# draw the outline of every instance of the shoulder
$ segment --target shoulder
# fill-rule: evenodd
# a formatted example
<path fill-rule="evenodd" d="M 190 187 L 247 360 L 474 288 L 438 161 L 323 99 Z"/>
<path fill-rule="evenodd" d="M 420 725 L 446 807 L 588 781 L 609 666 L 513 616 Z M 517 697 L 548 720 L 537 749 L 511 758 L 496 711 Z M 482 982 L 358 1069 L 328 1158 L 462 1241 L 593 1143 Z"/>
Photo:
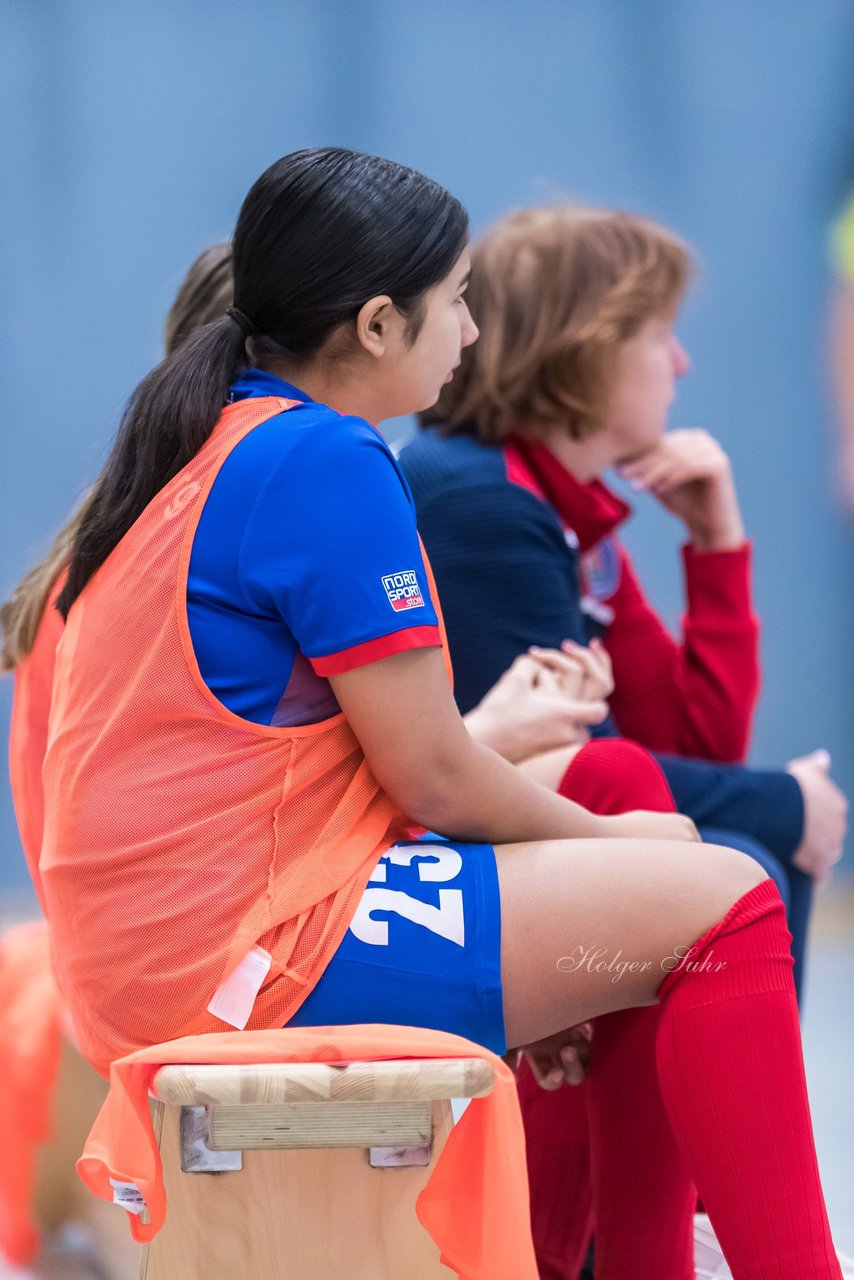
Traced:
<path fill-rule="evenodd" d="M 408 497 L 408 490 L 397 462 L 388 444 L 374 427 L 360 417 L 339 414 L 326 406 L 310 402 L 276 414 L 255 427 L 232 451 L 224 467 L 234 480 L 263 492 L 286 490 L 298 496 L 316 495 L 329 486 L 338 492 L 372 483 L 402 488 Z"/>
<path fill-rule="evenodd" d="M 275 414 L 254 428 L 237 447 L 274 463 L 280 460 L 297 459 L 307 464 L 313 459 L 347 458 L 367 453 L 381 457 L 397 469 L 397 463 L 388 444 L 377 429 L 360 417 L 341 414 L 322 404 L 309 402 Z"/>
<path fill-rule="evenodd" d="M 553 511 L 532 493 L 514 485 L 486 482 L 448 487 L 416 502 L 418 525 L 433 564 L 451 562 L 458 566 L 479 564 L 532 566 L 547 563 L 558 567 L 561 573 L 573 572 L 578 551 L 566 541 L 563 530 Z"/>
<path fill-rule="evenodd" d="M 464 487 L 487 484 L 509 487 L 502 448 L 483 444 L 468 435 L 444 435 L 438 428 L 429 428 L 420 432 L 400 453 L 400 464 L 412 489 L 416 503 L 454 487 Z"/>

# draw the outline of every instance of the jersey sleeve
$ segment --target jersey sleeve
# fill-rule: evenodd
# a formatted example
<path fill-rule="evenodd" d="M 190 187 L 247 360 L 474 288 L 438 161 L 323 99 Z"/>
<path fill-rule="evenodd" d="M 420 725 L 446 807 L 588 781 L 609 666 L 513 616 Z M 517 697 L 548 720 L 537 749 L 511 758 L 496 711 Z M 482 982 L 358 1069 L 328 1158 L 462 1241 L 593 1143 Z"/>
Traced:
<path fill-rule="evenodd" d="M 282 616 L 302 652 L 320 676 L 338 674 L 405 650 L 441 644 L 436 608 L 430 594 L 411 496 L 392 454 L 378 433 L 361 420 L 341 417 L 326 429 L 310 434 L 268 477 L 254 506 L 241 549 L 241 578 L 252 599 Z"/>

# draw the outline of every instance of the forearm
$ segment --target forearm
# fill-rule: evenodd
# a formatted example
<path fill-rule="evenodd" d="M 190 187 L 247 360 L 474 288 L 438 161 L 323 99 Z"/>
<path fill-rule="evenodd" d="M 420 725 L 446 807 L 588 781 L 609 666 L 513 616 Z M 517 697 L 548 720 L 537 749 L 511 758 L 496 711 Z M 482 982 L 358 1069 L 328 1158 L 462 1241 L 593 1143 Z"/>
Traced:
<path fill-rule="evenodd" d="M 688 546 L 684 558 L 687 608 L 683 620 L 684 638 L 681 644 L 671 636 L 644 597 L 629 560 L 625 558 L 621 586 L 610 602 L 615 619 L 606 640 L 613 661 L 616 689 L 610 703 L 621 732 L 651 749 L 721 760 L 740 760 L 747 748 L 759 684 L 758 651 L 758 623 L 752 608 L 750 581 L 750 548 L 746 546 L 730 552 L 700 553 Z"/>
<path fill-rule="evenodd" d="M 462 717 L 468 733 L 477 742 L 490 749 L 511 764 L 518 764 L 524 757 L 524 753 L 520 753 L 516 748 L 511 731 L 500 717 L 493 715 L 480 703 Z"/>
<path fill-rule="evenodd" d="M 480 743 L 470 739 L 433 759 L 424 774 L 426 781 L 415 789 L 406 788 L 408 795 L 395 798 L 417 823 L 447 836 L 475 842 L 510 843 L 521 841 L 592 837 L 608 834 L 603 819 L 528 778 L 525 774 Z"/>
<path fill-rule="evenodd" d="M 684 556 L 687 609 L 683 621 L 683 643 L 687 722 L 678 749 L 684 754 L 702 753 L 713 759 L 735 761 L 743 759 L 749 747 L 754 712 L 760 691 L 759 641 L 760 628 L 752 600 L 750 543 L 726 552 L 697 553 L 695 549 L 686 546 Z"/>
<path fill-rule="evenodd" d="M 331 678 L 334 693 L 380 786 L 415 824 L 461 839 L 503 844 L 526 840 L 588 837 L 609 834 L 609 820 L 594 816 L 580 806 L 546 790 L 469 735 L 455 707 L 438 650 L 431 648 L 402 653 Z"/>

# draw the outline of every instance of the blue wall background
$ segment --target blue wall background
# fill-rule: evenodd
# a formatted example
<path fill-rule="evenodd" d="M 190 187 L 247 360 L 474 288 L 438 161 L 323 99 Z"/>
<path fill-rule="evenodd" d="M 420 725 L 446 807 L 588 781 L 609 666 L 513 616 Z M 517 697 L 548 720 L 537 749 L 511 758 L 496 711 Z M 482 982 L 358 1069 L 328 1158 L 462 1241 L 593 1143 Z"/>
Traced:
<path fill-rule="evenodd" d="M 764 624 L 765 689 L 756 736 L 754 761 L 773 765 L 821 744 L 833 751 L 836 775 L 854 794 L 854 672 L 851 657 L 854 539 L 830 504 L 831 440 L 823 357 L 826 228 L 854 171 L 854 7 L 845 0 L 595 0 L 431 0 L 242 0 L 150 0 L 144 5 L 101 0 L 0 0 L 0 373 L 2 377 L 0 508 L 0 591 L 4 594 L 42 551 L 102 460 L 126 394 L 158 356 L 162 319 L 186 266 L 204 244 L 228 235 L 245 189 L 269 161 L 296 147 L 333 143 L 390 155 L 444 181 L 468 206 L 476 230 L 509 207 L 570 195 L 647 212 L 678 228 L 698 249 L 704 269 L 681 326 L 695 369 L 681 388 L 673 422 L 710 427 L 734 458 L 748 524 L 757 544 L 757 593 Z M 680 606 L 676 524 L 644 502 L 629 538 L 655 598 L 674 622 Z M 10 892 L 26 883 L 6 785 L 0 792 L 0 883 Z M 11 696 L 8 679 L 0 687 L 3 740 Z"/>

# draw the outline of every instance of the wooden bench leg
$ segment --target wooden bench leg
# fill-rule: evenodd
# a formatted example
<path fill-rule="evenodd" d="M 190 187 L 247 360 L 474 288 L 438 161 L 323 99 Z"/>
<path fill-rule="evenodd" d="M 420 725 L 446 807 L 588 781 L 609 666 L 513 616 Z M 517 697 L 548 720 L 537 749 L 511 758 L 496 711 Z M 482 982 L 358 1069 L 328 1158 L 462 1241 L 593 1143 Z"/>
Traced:
<path fill-rule="evenodd" d="M 312 1280 L 447 1280 L 455 1274 L 440 1263 L 438 1249 L 415 1217 L 414 1205 L 452 1126 L 451 1106 L 448 1100 L 432 1103 L 433 1139 L 431 1166 L 416 1168 L 371 1168 L 365 1148 L 331 1148 L 315 1150 L 243 1150 L 243 1170 L 223 1173 L 181 1173 L 180 1106 L 156 1104 L 168 1207 L 166 1224 L 143 1254 L 139 1280 Z"/>

